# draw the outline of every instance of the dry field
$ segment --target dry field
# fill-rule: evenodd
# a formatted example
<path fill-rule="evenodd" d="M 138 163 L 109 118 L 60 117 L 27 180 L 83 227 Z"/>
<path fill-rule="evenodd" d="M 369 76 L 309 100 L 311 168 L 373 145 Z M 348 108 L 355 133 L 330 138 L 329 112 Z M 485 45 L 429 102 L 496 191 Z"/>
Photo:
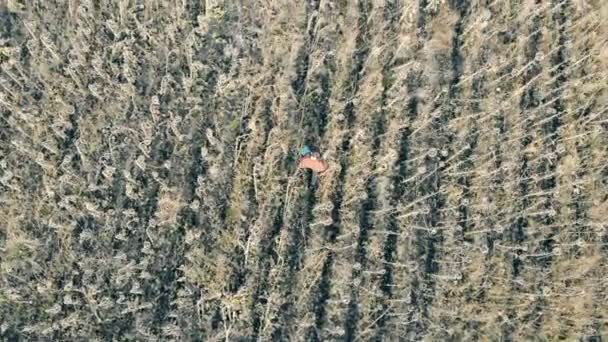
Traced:
<path fill-rule="evenodd" d="M 4 0 L 0 2 L 0 340 L 7 341 L 257 341 L 525 341 L 599 341 L 608 338 L 608 0 L 98 0 Z M 319 148 L 331 168 L 321 176 L 297 168 L 298 150 L 304 143 Z"/>

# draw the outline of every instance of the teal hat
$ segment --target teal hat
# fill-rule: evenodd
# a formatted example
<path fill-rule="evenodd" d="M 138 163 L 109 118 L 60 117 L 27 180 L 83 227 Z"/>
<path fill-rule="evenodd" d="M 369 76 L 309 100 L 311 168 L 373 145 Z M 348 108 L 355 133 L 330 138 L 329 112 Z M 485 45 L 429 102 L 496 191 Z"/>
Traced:
<path fill-rule="evenodd" d="M 305 156 L 311 154 L 312 152 L 312 150 L 306 145 L 304 145 L 300 150 L 300 154 L 301 156 Z"/>

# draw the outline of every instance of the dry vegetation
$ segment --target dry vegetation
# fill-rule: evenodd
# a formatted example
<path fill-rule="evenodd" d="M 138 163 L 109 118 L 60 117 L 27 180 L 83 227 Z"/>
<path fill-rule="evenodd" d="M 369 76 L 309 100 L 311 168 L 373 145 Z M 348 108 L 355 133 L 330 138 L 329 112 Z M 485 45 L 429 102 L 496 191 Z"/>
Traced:
<path fill-rule="evenodd" d="M 309 0 L 303 1 L 151 0 L 5 0 L 0 6 L 0 339 L 8 341 L 151 340 L 309 340 L 313 341 L 476 340 L 566 340 L 599 341 L 608 335 L 608 2 L 602 0 Z M 320 177 L 296 169 L 298 148 L 304 143 L 319 147 L 332 168 Z"/>

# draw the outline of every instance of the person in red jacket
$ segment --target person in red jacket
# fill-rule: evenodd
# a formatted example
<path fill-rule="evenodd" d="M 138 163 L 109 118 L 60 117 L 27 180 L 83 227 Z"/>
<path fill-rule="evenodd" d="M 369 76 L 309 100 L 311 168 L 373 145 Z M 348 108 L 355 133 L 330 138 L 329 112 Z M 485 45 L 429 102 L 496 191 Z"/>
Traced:
<path fill-rule="evenodd" d="M 322 173 L 328 169 L 328 163 L 320 158 L 320 154 L 317 152 L 313 152 L 306 144 L 301 148 L 300 153 L 301 157 L 300 158 L 298 168 L 307 168 L 312 170 L 317 173 Z"/>

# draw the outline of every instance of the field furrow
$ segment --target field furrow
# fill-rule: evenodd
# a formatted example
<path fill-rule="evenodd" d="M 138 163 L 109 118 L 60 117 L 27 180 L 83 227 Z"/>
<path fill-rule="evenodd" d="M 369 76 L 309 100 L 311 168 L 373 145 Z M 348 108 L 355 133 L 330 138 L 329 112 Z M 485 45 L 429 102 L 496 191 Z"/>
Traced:
<path fill-rule="evenodd" d="M 381 239 L 375 232 L 373 212 L 379 207 L 378 199 L 377 184 L 374 178 L 380 176 L 383 166 L 377 164 L 382 143 L 387 134 L 386 114 L 382 109 L 386 103 L 386 93 L 390 84 L 390 63 L 392 53 L 389 46 L 383 46 L 378 42 L 386 40 L 385 33 L 376 22 L 384 20 L 385 12 L 381 6 L 366 9 L 369 17 L 368 25 L 379 28 L 368 33 L 371 44 L 378 46 L 378 50 L 367 58 L 366 66 L 357 98 L 357 112 L 368 114 L 359 118 L 363 118 L 364 122 L 355 123 L 359 129 L 353 138 L 352 159 L 351 164 L 364 165 L 361 169 L 351 168 L 350 176 L 357 180 L 351 182 L 347 180 L 347 184 L 351 184 L 347 190 L 352 193 L 346 195 L 348 204 L 343 217 L 344 226 L 352 235 L 353 248 L 344 253 L 352 266 L 350 278 L 350 288 L 347 307 L 342 314 L 345 340 L 353 340 L 356 336 L 363 337 L 372 322 L 368 308 L 374 303 L 376 295 L 365 290 L 382 275 L 383 267 L 379 262 L 381 258 L 380 250 L 382 245 Z"/>
<path fill-rule="evenodd" d="M 355 100 L 359 93 L 361 74 L 369 52 L 367 45 L 369 38 L 367 27 L 370 8 L 365 2 L 359 2 L 347 8 L 347 17 L 356 25 L 358 32 L 353 41 L 345 42 L 339 52 L 345 55 L 337 55 L 338 61 L 343 69 L 339 71 L 338 88 L 334 94 L 339 104 L 339 108 L 329 109 L 332 114 L 324 139 L 331 147 L 326 156 L 335 160 L 334 170 L 322 179 L 319 204 L 330 203 L 331 209 L 316 215 L 328 215 L 327 222 L 321 222 L 322 245 L 328 244 L 329 249 L 322 263 L 320 273 L 311 289 L 311 306 L 314 313 L 313 325 L 307 329 L 305 339 L 324 340 L 340 331 L 335 331 L 341 319 L 334 307 L 343 301 L 344 283 L 333 284 L 331 280 L 340 269 L 346 266 L 343 262 L 345 255 L 352 246 L 344 246 L 350 235 L 343 223 L 343 211 L 347 209 L 343 204 L 349 193 L 349 187 L 346 183 L 354 181 L 349 175 L 349 162 L 354 158 L 353 147 L 357 134 L 353 127 L 365 113 L 357 111 Z M 326 321 L 331 321 L 330 330 L 325 331 Z M 338 234 L 346 234 L 347 240 L 338 239 Z"/>
<path fill-rule="evenodd" d="M 314 230 L 313 223 L 314 213 L 317 201 L 316 193 L 320 179 L 310 171 L 297 171 L 296 177 L 292 177 L 288 194 L 290 203 L 289 210 L 285 213 L 286 221 L 279 242 L 278 251 L 281 260 L 271 286 L 274 292 L 278 294 L 277 303 L 269 314 L 271 324 L 264 338 L 281 339 L 290 339 L 299 323 L 296 319 L 297 312 L 295 306 L 300 294 L 293 292 L 300 278 L 298 274 L 305 263 L 308 238 Z M 299 105 L 294 135 L 302 137 L 297 143 L 307 144 L 316 149 L 326 130 L 330 95 L 332 91 L 334 59 L 331 55 L 336 51 L 330 42 L 334 40 L 337 33 L 330 23 L 337 11 L 327 6 L 320 7 L 321 3 L 313 1 L 307 5 L 306 11 L 311 15 L 306 27 L 307 34 L 296 63 L 307 63 L 306 74 L 298 74 L 298 78 L 292 85 Z"/>

